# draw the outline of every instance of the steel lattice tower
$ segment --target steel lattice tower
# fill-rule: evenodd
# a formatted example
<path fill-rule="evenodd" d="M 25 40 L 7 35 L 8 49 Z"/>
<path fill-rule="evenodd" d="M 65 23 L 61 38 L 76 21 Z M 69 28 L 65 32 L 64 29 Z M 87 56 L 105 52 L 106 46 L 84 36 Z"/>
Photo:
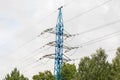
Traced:
<path fill-rule="evenodd" d="M 61 7 L 57 9 L 59 10 L 59 12 L 56 26 L 56 39 L 55 52 L 55 60 L 54 69 L 54 73 L 56 80 L 60 80 L 61 76 L 60 74 L 61 70 L 62 63 L 63 51 L 63 36 L 64 32 L 63 34 L 64 28 L 62 14 L 62 9 L 61 11 L 62 7 Z"/>

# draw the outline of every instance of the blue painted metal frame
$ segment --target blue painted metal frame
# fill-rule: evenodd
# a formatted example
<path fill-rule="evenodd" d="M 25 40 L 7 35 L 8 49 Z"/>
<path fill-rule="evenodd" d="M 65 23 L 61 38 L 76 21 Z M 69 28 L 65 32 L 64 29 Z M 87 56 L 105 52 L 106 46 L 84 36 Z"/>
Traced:
<path fill-rule="evenodd" d="M 62 9 L 61 11 L 62 7 L 61 7 L 58 9 L 59 11 L 56 27 L 56 40 L 55 53 L 55 60 L 54 69 L 54 73 L 56 80 L 60 80 L 61 76 L 61 68 L 62 64 L 63 52 L 63 33 L 64 35 L 63 31 L 64 33 L 64 28 L 62 14 Z"/>

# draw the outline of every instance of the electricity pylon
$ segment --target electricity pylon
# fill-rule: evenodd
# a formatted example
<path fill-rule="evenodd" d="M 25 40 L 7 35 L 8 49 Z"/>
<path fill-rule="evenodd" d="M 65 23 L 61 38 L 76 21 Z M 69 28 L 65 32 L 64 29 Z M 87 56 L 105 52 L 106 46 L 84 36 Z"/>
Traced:
<path fill-rule="evenodd" d="M 55 60 L 54 69 L 54 73 L 56 80 L 60 80 L 61 76 L 61 68 L 62 64 L 63 52 L 63 40 L 64 28 L 62 14 L 62 9 L 61 11 L 62 7 L 61 7 L 57 9 L 59 10 L 58 17 L 56 27 L 56 39 L 55 52 Z"/>
<path fill-rule="evenodd" d="M 55 53 L 51 52 L 53 53 L 45 55 L 38 59 L 41 60 L 45 58 L 54 59 L 55 59 L 54 68 L 54 70 L 55 80 L 59 80 L 62 78 L 61 74 L 61 70 L 62 62 L 65 62 L 74 61 L 74 59 L 71 59 L 64 54 L 67 53 L 71 51 L 72 50 L 80 48 L 78 47 L 74 47 L 65 45 L 64 42 L 66 40 L 72 37 L 79 35 L 80 34 L 68 34 L 68 32 L 66 33 L 64 33 L 64 27 L 62 13 L 62 8 L 64 7 L 59 7 L 61 8 L 58 8 L 59 13 L 58 11 L 58 17 L 55 31 L 54 28 L 49 28 L 47 29 L 40 33 L 42 34 L 38 35 L 40 36 L 46 33 L 56 34 L 56 40 L 54 41 L 49 42 L 41 47 L 39 48 L 41 49 L 47 46 L 55 46 Z M 64 53 L 63 51 L 64 48 Z"/>

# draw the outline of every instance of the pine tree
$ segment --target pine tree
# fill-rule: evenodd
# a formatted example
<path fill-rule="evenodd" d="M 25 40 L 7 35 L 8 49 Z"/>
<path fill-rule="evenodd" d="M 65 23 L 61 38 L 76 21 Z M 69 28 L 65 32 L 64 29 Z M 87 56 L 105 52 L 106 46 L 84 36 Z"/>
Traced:
<path fill-rule="evenodd" d="M 14 68 L 14 69 L 11 73 L 6 75 L 5 79 L 2 80 L 27 80 L 29 79 L 20 74 L 20 72 L 16 69 L 18 68 Z"/>

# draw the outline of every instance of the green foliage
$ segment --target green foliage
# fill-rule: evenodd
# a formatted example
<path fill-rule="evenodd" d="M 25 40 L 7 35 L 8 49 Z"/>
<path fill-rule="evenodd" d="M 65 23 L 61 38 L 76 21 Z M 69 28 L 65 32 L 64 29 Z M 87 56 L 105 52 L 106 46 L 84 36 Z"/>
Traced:
<path fill-rule="evenodd" d="M 76 66 L 73 64 L 63 63 L 61 74 L 62 78 L 61 76 L 62 79 L 60 80 L 72 80 L 72 77 L 73 79 L 76 72 Z M 33 76 L 33 80 L 55 80 L 55 78 L 50 71 L 47 71 L 43 72 L 39 72 L 39 74 Z"/>
<path fill-rule="evenodd" d="M 38 75 L 34 75 L 33 78 L 33 80 L 54 80 L 54 77 L 50 71 L 47 71 L 43 72 L 39 72 L 39 74 Z"/>
<path fill-rule="evenodd" d="M 20 73 L 17 69 L 16 67 L 11 73 L 12 74 L 7 74 L 7 75 L 4 80 L 28 80 L 28 78 L 27 78 L 22 75 L 20 75 Z"/>
<path fill-rule="evenodd" d="M 73 64 L 63 63 L 61 74 L 62 79 L 60 80 L 72 80 L 72 77 L 73 79 L 76 72 L 76 66 Z"/>
<path fill-rule="evenodd" d="M 120 80 L 120 48 L 118 48 L 116 54 L 115 58 L 113 59 L 112 68 L 112 76 L 113 74 L 112 78 L 115 80 Z"/>
<path fill-rule="evenodd" d="M 109 63 L 108 63 L 106 59 L 107 59 L 107 55 L 106 55 L 104 50 L 100 48 L 101 49 L 97 50 L 95 54 L 91 55 L 91 59 L 90 57 L 86 57 L 82 58 L 79 64 L 78 73 L 76 74 L 78 74 L 77 78 L 79 79 L 77 80 L 111 80 L 111 67 Z"/>

